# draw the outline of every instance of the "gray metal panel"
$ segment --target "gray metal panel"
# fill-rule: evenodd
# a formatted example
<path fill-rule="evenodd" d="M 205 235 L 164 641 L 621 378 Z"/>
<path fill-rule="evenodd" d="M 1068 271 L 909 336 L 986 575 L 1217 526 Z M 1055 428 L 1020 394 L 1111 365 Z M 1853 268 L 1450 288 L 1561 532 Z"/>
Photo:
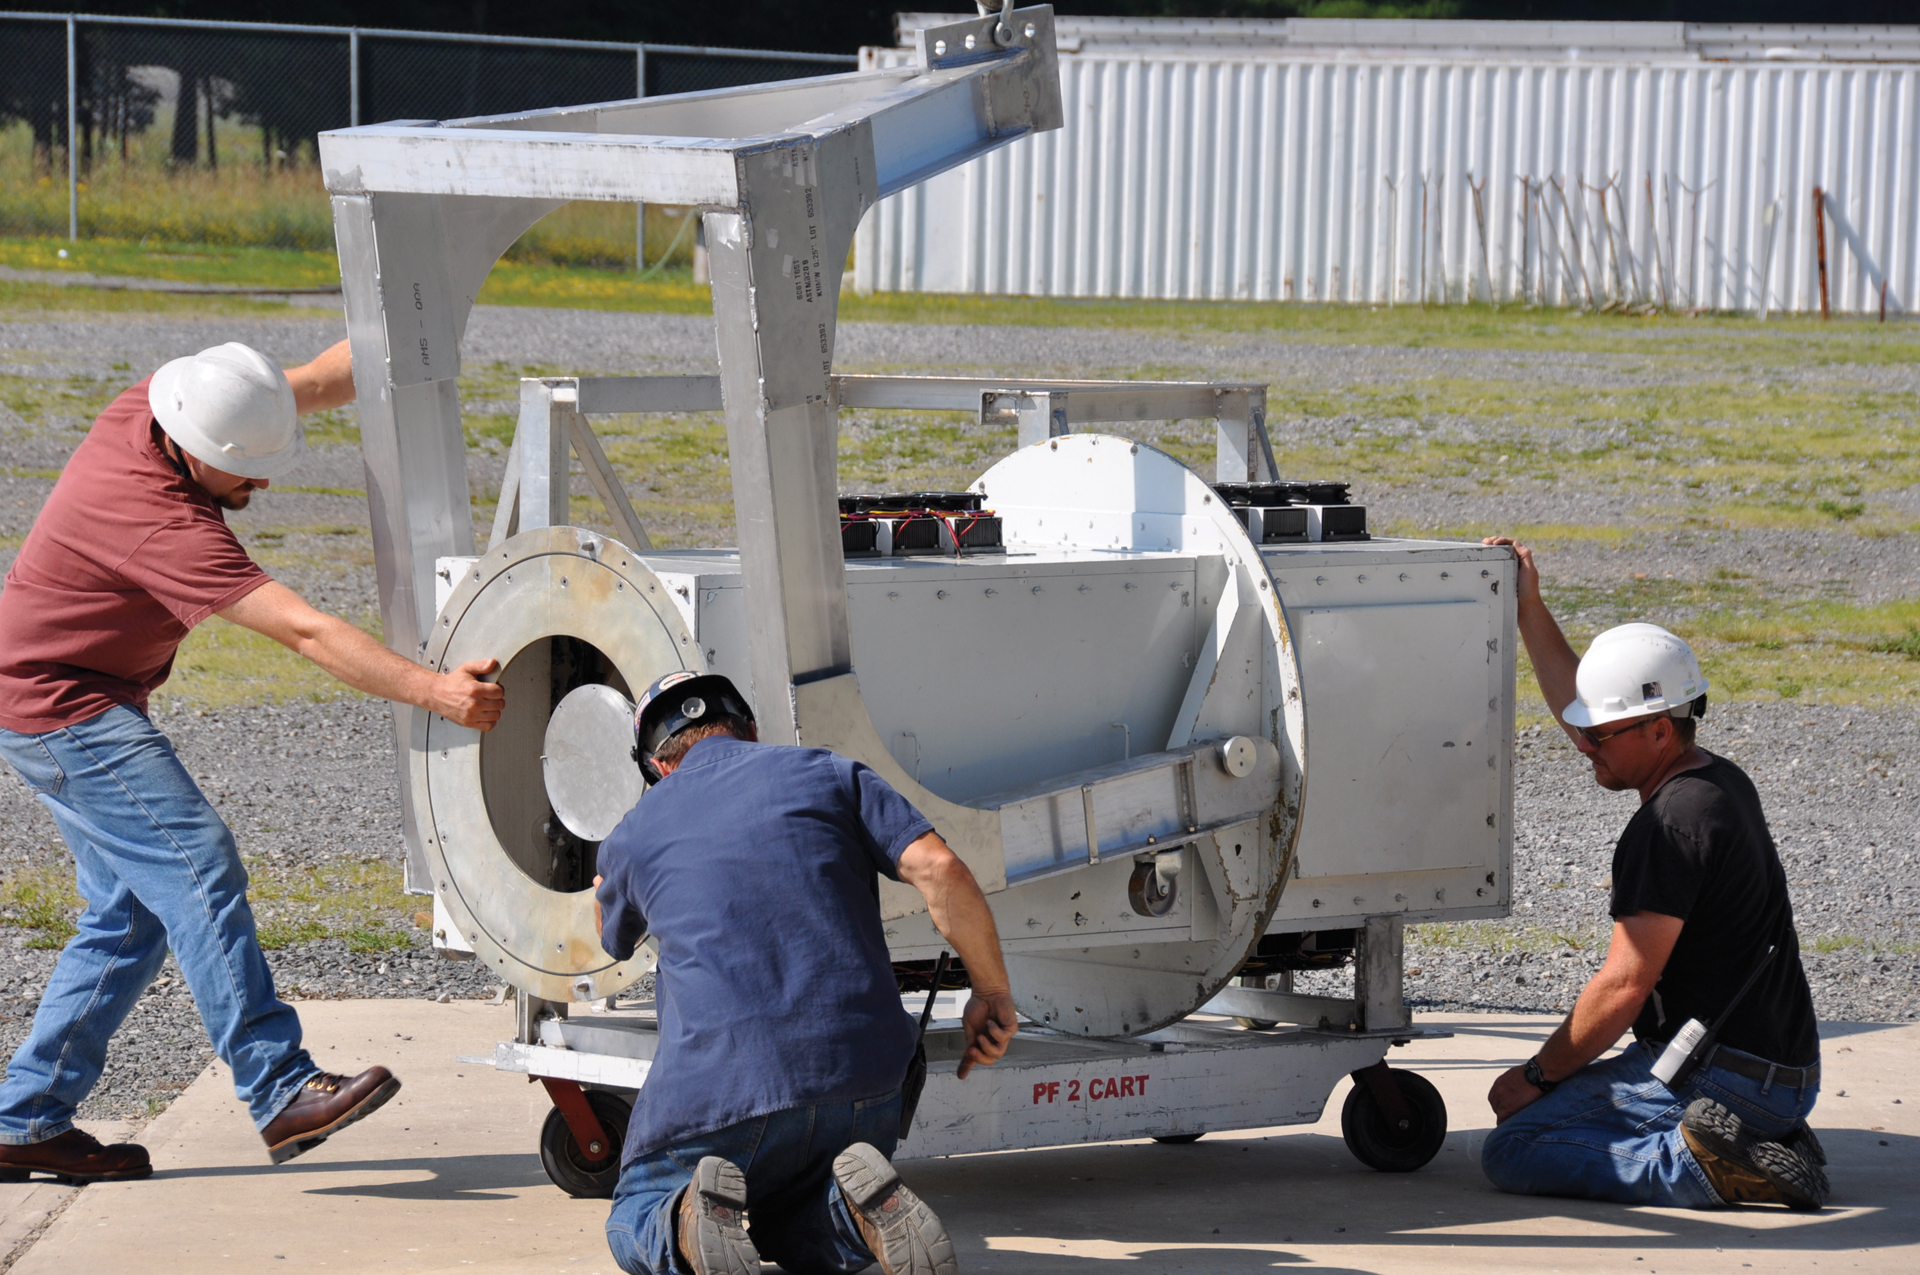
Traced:
<path fill-rule="evenodd" d="M 1488 646 L 1500 637 L 1498 607 L 1477 600 L 1291 609 L 1308 713 L 1316 728 L 1297 869 L 1303 877 L 1476 866 L 1492 857 L 1497 840 L 1498 765 L 1506 738 L 1497 704 L 1489 693 L 1498 654 Z"/>
<path fill-rule="evenodd" d="M 1412 920 L 1502 915 L 1510 895 L 1514 625 L 1511 558 L 1506 551 L 1465 544 L 1377 540 L 1357 543 L 1269 547 L 1263 555 L 1295 627 L 1302 690 L 1313 738 L 1294 875 L 1269 927 L 1276 930 L 1349 925 L 1370 915 L 1401 914 Z M 1367 701 L 1392 705 L 1391 712 L 1353 713 L 1347 706 Z"/>

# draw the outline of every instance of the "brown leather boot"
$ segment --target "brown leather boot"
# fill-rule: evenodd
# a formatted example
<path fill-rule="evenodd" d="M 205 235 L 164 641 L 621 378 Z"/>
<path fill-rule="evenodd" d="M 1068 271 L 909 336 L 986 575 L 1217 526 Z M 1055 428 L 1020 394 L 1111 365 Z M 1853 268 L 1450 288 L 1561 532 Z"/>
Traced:
<path fill-rule="evenodd" d="M 105 1145 L 84 1131 L 75 1127 L 53 1138 L 26 1145 L 0 1145 L 0 1182 L 15 1183 L 28 1181 L 32 1173 L 44 1173 L 63 1183 L 76 1185 L 100 1181 L 144 1179 L 153 1171 L 146 1148 L 132 1143 Z"/>
<path fill-rule="evenodd" d="M 1710 1099 L 1700 1097 L 1687 1106 L 1680 1129 L 1685 1142 L 1716 1192 L 1725 1203 L 1779 1203 L 1798 1210 L 1818 1210 L 1827 1203 L 1830 1187 L 1819 1166 L 1790 1145 L 1756 1136 L 1745 1128 L 1738 1114 Z"/>
<path fill-rule="evenodd" d="M 871 1144 L 855 1143 L 837 1156 L 832 1169 L 843 1199 L 861 1235 L 884 1275 L 957 1275 L 958 1265 L 954 1247 L 939 1217 L 901 1179 L 888 1160 Z"/>
<path fill-rule="evenodd" d="M 261 1132 L 275 1165 L 280 1164 L 315 1147 L 336 1132 L 377 1110 L 402 1087 L 385 1066 L 375 1066 L 353 1077 L 320 1072 L 308 1080 L 293 1101 Z"/>
<path fill-rule="evenodd" d="M 747 1233 L 744 1220 L 747 1192 L 743 1172 L 723 1157 L 709 1156 L 700 1159 L 691 1182 L 683 1190 L 676 1215 L 676 1243 L 682 1260 L 695 1275 L 757 1275 L 761 1267 L 759 1256 Z"/>

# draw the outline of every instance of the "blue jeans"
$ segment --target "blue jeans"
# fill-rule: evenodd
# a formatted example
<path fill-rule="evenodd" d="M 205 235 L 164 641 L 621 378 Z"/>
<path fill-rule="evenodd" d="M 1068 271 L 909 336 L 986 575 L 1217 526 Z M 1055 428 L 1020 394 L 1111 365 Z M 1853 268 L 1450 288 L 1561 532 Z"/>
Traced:
<path fill-rule="evenodd" d="M 630 1275 L 687 1275 L 688 1269 L 675 1247 L 675 1216 L 680 1198 L 702 1157 L 718 1155 L 741 1167 L 747 1182 L 749 1234 L 761 1257 L 793 1275 L 851 1275 L 873 1262 L 832 1175 L 833 1158 L 853 1143 L 868 1142 L 890 1158 L 897 1142 L 901 1096 L 898 1089 L 869 1099 L 792 1108 L 743 1121 L 643 1155 L 623 1166 L 606 1230 L 614 1261 Z"/>
<path fill-rule="evenodd" d="M 143 714 L 122 705 L 68 728 L 31 736 L 0 729 L 0 753 L 52 814 L 75 859 L 78 890 L 86 902 L 76 935 L 62 951 L 38 1008 L 30 1035 L 14 1055 L 0 1087 L 0 1144 L 26 1145 L 58 1136 L 72 1127 L 75 1111 L 101 1074 L 110 1040 L 161 967 L 171 946 L 216 1052 L 233 1071 L 237 1093 L 263 1129 L 319 1070 L 303 1047 L 296 1011 L 277 999 L 246 897 L 248 879 L 231 833 L 192 780 L 163 734 Z"/>
<path fill-rule="evenodd" d="M 1499 1189 L 1513 1193 L 1561 1196 L 1670 1207 L 1713 1208 L 1723 1205 L 1685 1143 L 1679 1126 L 1686 1107 L 1697 1097 L 1709 1097 L 1738 1114 L 1746 1126 L 1767 1137 L 1779 1137 L 1810 1113 L 1818 1095 L 1818 1084 L 1802 1089 L 1764 1083 L 1716 1066 L 1698 1068 L 1673 1091 L 1650 1074 L 1659 1051 L 1637 1042 L 1615 1057 L 1590 1064 L 1491 1131 L 1482 1148 L 1483 1171 Z"/>

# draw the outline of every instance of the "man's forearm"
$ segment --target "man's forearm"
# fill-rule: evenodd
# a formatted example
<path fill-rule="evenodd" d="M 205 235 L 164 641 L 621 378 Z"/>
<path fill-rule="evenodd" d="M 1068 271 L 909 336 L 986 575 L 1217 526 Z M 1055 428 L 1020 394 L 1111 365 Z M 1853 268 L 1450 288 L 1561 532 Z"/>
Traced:
<path fill-rule="evenodd" d="M 355 396 L 349 342 L 342 340 L 308 363 L 288 370 L 286 374 L 295 395 L 297 413 L 304 414 L 339 407 L 353 400 Z"/>
<path fill-rule="evenodd" d="M 460 725 L 484 731 L 492 728 L 504 710 L 504 691 L 488 679 L 500 666 L 493 659 L 470 661 L 445 674 L 433 672 L 392 651 L 354 625 L 318 611 L 286 587 L 269 579 L 217 614 L 279 642 L 354 689 L 386 699 L 422 707 Z"/>
<path fill-rule="evenodd" d="M 1517 609 L 1517 626 L 1534 668 L 1535 675 L 1550 712 L 1558 719 L 1560 714 L 1577 696 L 1577 672 L 1579 659 L 1546 605 L 1537 594 L 1530 598 L 1523 596 Z"/>
<path fill-rule="evenodd" d="M 971 985 L 977 993 L 1010 991 L 1010 983 L 1000 949 L 996 926 L 986 901 L 966 866 L 956 858 L 957 872 L 947 873 L 928 899 L 930 916 L 938 930 L 952 944 L 964 965 Z"/>
<path fill-rule="evenodd" d="M 431 707 L 429 695 L 436 674 L 396 653 L 359 628 L 339 618 L 322 614 L 313 624 L 313 632 L 292 648 L 345 684 L 366 694 L 423 707 Z"/>
<path fill-rule="evenodd" d="M 1565 1079 L 1606 1052 L 1630 1028 L 1646 999 L 1646 993 L 1631 985 L 1605 976 L 1604 970 L 1583 989 L 1573 1009 L 1539 1052 L 1542 1070 L 1551 1080 Z"/>

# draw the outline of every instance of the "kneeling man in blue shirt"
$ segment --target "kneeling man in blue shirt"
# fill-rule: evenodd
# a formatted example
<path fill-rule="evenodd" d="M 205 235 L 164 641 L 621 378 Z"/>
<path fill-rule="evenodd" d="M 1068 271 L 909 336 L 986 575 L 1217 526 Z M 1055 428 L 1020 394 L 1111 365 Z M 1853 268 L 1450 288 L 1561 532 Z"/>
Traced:
<path fill-rule="evenodd" d="M 607 1234 L 615 1261 L 633 1275 L 756 1275 L 763 1257 L 796 1274 L 858 1272 L 877 1262 L 884 1275 L 949 1275 L 958 1268 L 940 1219 L 900 1181 L 889 1161 L 899 1133 L 903 1080 L 916 1049 L 916 1025 L 901 1003 L 881 922 L 875 873 L 915 886 L 969 973 L 973 995 L 963 1014 L 968 1044 L 958 1075 L 1000 1059 L 1018 1026 L 992 915 L 974 877 L 917 810 L 873 770 L 826 750 L 759 744 L 747 702 L 725 677 L 677 673 L 658 680 L 642 697 L 636 715 L 636 758 L 655 785 L 598 849 L 602 945 L 624 961 L 648 933 L 658 940 L 659 1048 L 631 1116 Z"/>

